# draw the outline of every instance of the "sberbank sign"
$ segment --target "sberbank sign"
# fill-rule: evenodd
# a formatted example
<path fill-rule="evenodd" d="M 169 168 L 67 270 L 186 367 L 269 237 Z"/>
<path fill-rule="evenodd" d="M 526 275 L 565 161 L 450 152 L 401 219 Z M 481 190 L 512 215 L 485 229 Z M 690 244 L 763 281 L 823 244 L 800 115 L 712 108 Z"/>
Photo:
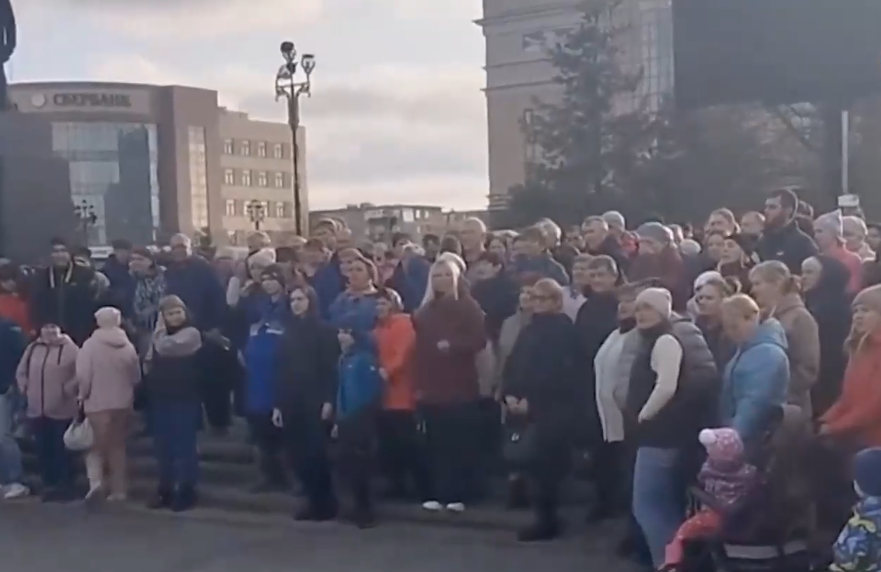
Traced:
<path fill-rule="evenodd" d="M 131 108 L 131 103 L 130 96 L 126 94 L 96 93 L 60 93 L 53 95 L 53 104 L 57 107 L 85 107 L 108 108 Z"/>

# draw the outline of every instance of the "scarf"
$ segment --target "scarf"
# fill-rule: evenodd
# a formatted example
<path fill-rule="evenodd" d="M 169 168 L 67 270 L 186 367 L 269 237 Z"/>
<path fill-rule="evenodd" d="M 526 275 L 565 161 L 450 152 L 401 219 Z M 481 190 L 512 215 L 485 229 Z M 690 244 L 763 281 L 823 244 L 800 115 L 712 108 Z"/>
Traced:
<path fill-rule="evenodd" d="M 152 332 L 156 326 L 159 310 L 159 303 L 164 294 L 166 286 L 164 275 L 160 270 L 152 275 L 137 277 L 133 300 L 134 315 L 133 320 L 135 326 L 140 330 Z"/>

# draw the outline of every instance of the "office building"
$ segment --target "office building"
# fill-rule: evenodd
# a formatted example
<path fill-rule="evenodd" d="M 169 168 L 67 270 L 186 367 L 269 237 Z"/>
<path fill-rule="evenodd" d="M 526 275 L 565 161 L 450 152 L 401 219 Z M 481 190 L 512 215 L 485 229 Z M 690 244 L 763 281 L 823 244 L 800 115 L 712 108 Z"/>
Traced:
<path fill-rule="evenodd" d="M 228 198 L 234 201 L 285 201 L 280 197 L 268 198 L 260 185 L 264 179 L 275 181 L 279 172 L 284 183 L 291 181 L 291 146 L 288 126 L 250 120 L 247 115 L 220 108 L 216 91 L 190 87 L 98 82 L 41 82 L 10 85 L 10 100 L 20 113 L 37 115 L 51 123 L 53 152 L 69 162 L 71 201 L 79 213 L 84 213 L 89 245 L 104 245 L 113 239 L 125 237 L 142 244 L 161 241 L 177 231 L 191 235 L 208 230 L 216 241 L 223 243 L 250 228 L 236 216 L 229 216 Z M 280 209 L 273 204 L 262 214 L 266 228 L 293 227 L 293 206 Z M 228 184 L 228 170 L 239 173 L 239 179 Z M 288 190 L 286 203 L 292 204 L 292 193 Z M 240 175 L 245 172 L 255 173 L 252 178 Z M 243 151 L 253 147 L 254 154 Z"/>
<path fill-rule="evenodd" d="M 445 211 L 442 207 L 434 205 L 375 205 L 368 202 L 356 205 L 348 205 L 344 208 L 310 212 L 310 221 L 313 225 L 319 220 L 328 218 L 338 220 L 351 230 L 354 238 L 375 241 L 390 241 L 392 235 L 399 232 L 407 234 L 417 241 L 427 234 L 442 236 L 448 232 L 460 230 L 463 222 L 469 217 L 476 217 L 486 220 L 486 211 Z"/>
<path fill-rule="evenodd" d="M 477 23 L 483 28 L 486 45 L 486 89 L 488 128 L 490 190 L 490 209 L 505 208 L 510 187 L 525 183 L 525 165 L 535 159 L 538 151 L 524 139 L 522 126 L 529 123 L 534 114 L 535 100 L 551 102 L 560 97 L 560 86 L 554 82 L 555 71 L 548 58 L 548 50 L 581 22 L 583 0 L 483 0 L 484 15 Z M 621 37 L 621 63 L 625 70 L 642 72 L 643 80 L 638 93 L 631 100 L 615 102 L 619 109 L 625 110 L 633 106 L 638 99 L 646 99 L 651 107 L 657 107 L 662 97 L 672 91 L 673 72 L 672 17 L 670 0 L 624 0 L 617 14 L 627 26 Z"/>

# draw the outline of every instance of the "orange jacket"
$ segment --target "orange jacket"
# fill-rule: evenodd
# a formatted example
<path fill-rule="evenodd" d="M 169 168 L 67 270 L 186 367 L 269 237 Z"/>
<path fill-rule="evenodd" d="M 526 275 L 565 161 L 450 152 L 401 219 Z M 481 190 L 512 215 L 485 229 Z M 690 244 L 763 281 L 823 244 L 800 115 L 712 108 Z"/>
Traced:
<path fill-rule="evenodd" d="M 375 331 L 380 366 L 386 372 L 386 385 L 384 395 L 384 408 L 390 410 L 412 410 L 415 406 L 414 402 L 411 365 L 413 348 L 415 343 L 415 331 L 410 316 L 405 314 L 397 314 L 379 322 Z"/>
<path fill-rule="evenodd" d="M 0 294 L 0 316 L 17 324 L 29 339 L 33 334 L 33 328 L 30 319 L 28 303 L 16 294 Z"/>
<path fill-rule="evenodd" d="M 851 357 L 845 373 L 840 397 L 824 415 L 821 420 L 831 434 L 842 434 L 855 438 L 862 447 L 881 447 L 881 370 L 881 330 L 866 340 L 861 348 Z"/>

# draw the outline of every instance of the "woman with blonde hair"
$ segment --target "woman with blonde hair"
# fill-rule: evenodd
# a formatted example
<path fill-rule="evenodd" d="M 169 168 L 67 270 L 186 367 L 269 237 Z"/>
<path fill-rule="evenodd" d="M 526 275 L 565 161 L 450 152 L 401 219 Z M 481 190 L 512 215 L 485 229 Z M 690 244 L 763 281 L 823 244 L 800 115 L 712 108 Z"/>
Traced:
<path fill-rule="evenodd" d="M 576 327 L 563 311 L 564 290 L 554 279 L 541 279 L 532 289 L 533 316 L 519 336 L 503 373 L 503 395 L 507 421 L 516 431 L 511 435 L 524 441 L 514 447 L 521 448 L 517 461 L 527 476 L 534 501 L 535 523 L 520 531 L 518 538 L 522 541 L 550 540 L 559 534 L 560 526 L 557 513 L 560 483 L 566 472 L 570 450 L 578 383 L 583 360 Z"/>
<path fill-rule="evenodd" d="M 784 263 L 772 260 L 764 262 L 754 267 L 750 273 L 751 292 L 764 317 L 777 319 L 785 330 L 791 373 L 788 391 L 788 403 L 800 408 L 804 421 L 812 418 L 811 390 L 818 378 L 820 367 L 820 342 L 817 322 L 807 309 L 800 294 L 800 287 L 798 280 Z"/>
<path fill-rule="evenodd" d="M 478 467 L 474 433 L 479 430 L 480 412 L 479 407 L 480 391 L 476 356 L 486 347 L 483 312 L 464 286 L 463 274 L 459 264 L 440 257 L 431 267 L 429 283 L 422 305 L 412 316 L 416 335 L 413 354 L 414 384 L 417 406 L 424 421 L 428 444 L 427 456 L 434 488 L 430 497 L 423 505 L 426 510 L 438 511 L 444 508 L 454 512 L 463 512 L 468 497 L 473 496 Z"/>

